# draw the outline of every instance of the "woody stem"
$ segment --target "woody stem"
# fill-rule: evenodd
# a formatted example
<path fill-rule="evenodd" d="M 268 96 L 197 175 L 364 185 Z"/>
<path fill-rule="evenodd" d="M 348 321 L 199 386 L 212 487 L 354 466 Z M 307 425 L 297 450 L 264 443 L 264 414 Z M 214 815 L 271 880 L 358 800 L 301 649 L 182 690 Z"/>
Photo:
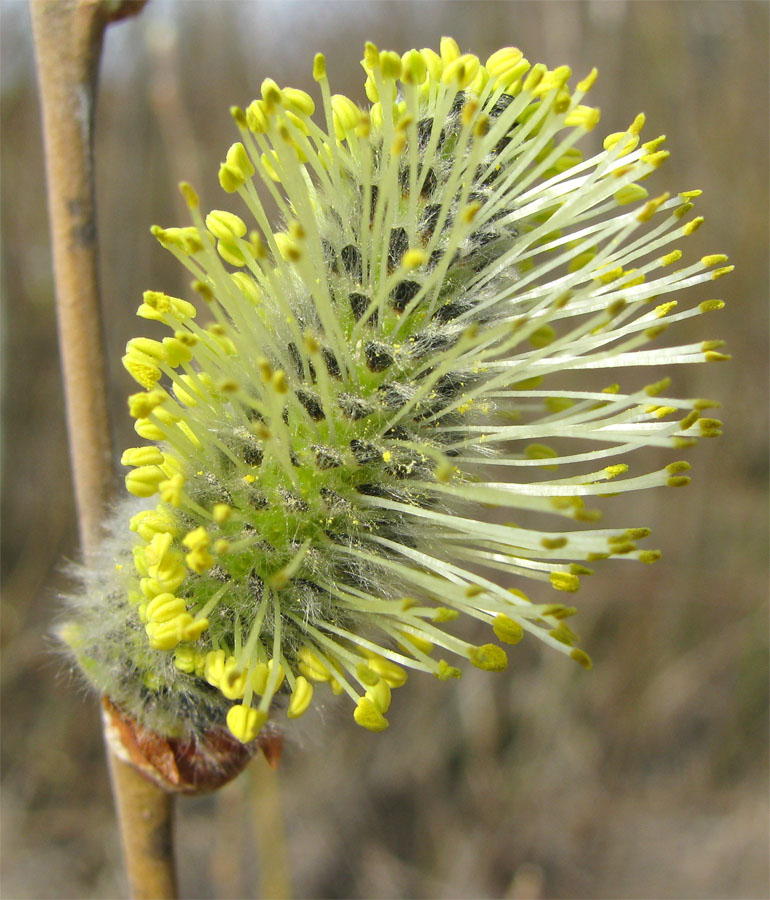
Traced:
<path fill-rule="evenodd" d="M 109 22 L 139 12 L 144 0 L 120 0 L 108 4 L 95 0 L 31 0 L 31 13 L 42 110 L 50 225 L 53 251 L 57 314 L 71 460 L 81 544 L 87 562 L 100 542 L 104 509 L 113 483 L 112 452 L 106 393 L 106 371 L 98 279 L 98 249 L 94 196 L 93 125 L 99 63 L 104 32 Z M 108 750 L 114 795 L 118 811 L 131 894 L 135 898 L 173 898 L 177 896 L 172 843 L 172 798 Z"/>

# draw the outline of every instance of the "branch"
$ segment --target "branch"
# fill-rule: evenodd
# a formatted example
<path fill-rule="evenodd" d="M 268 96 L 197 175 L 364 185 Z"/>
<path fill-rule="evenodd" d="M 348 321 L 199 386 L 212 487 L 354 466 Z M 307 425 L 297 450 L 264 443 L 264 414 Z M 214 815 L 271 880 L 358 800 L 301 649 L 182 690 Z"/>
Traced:
<path fill-rule="evenodd" d="M 53 250 L 60 351 L 62 361 L 69 440 L 81 544 L 87 562 L 100 542 L 103 516 L 113 482 L 112 453 L 106 394 L 106 374 L 98 280 L 98 251 L 94 195 L 93 126 L 99 61 L 104 31 L 109 22 L 141 11 L 143 0 L 31 0 L 31 12 L 42 109 L 50 224 Z M 131 893 L 134 898 L 176 898 L 172 837 L 172 798 L 108 750 L 113 788 L 118 808 Z"/>

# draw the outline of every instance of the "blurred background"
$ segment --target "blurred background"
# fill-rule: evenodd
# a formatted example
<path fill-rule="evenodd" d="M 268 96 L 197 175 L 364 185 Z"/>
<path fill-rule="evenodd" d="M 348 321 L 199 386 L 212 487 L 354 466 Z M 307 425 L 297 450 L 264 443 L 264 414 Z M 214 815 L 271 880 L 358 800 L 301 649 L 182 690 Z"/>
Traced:
<path fill-rule="evenodd" d="M 360 57 L 366 38 L 387 49 L 433 46 L 447 33 L 480 58 L 509 43 L 550 67 L 567 62 L 579 78 L 596 65 L 601 73 L 590 99 L 603 110 L 593 144 L 646 111 L 648 139 L 665 132 L 672 157 L 649 184 L 653 192 L 705 188 L 698 208 L 707 225 L 687 242 L 691 256 L 724 251 L 738 267 L 732 276 L 682 299 L 688 304 L 719 295 L 728 309 L 675 328 L 672 341 L 727 338 L 733 362 L 672 371 L 676 394 L 720 399 L 726 435 L 690 450 L 694 484 L 675 495 L 663 490 L 602 502 L 609 525 L 649 525 L 665 557 L 655 566 L 606 562 L 582 588 L 577 626 L 596 665 L 590 674 L 532 642 L 517 646 L 505 677 L 472 670 L 451 686 L 418 676 L 393 705 L 390 730 L 379 737 L 355 727 L 348 709 L 329 708 L 291 734 L 277 778 L 260 761 L 219 795 L 179 802 L 178 844 L 182 895 L 189 898 L 295 897 L 752 898 L 768 895 L 767 337 L 768 333 L 768 4 L 763 2 L 279 2 L 151 0 L 140 16 L 109 28 L 105 45 L 96 136 L 102 281 L 115 438 L 118 449 L 136 442 L 124 404 L 133 384 L 118 363 L 126 341 L 147 326 L 133 317 L 144 288 L 186 295 L 184 271 L 149 236 L 149 224 L 187 224 L 175 184 L 183 178 L 196 184 L 205 207 L 229 208 L 217 182 L 217 166 L 236 134 L 227 108 L 249 103 L 265 76 L 312 92 L 312 54 L 325 51 L 333 89 L 365 102 Z M 47 635 L 64 579 L 61 562 L 78 554 L 59 372 L 39 114 L 27 4 L 2 0 L 2 296 L 3 302 L 2 895 L 7 898 L 110 898 L 126 896 L 95 703 L 64 670 Z M 665 464 L 671 457 L 660 452 L 636 463 Z"/>

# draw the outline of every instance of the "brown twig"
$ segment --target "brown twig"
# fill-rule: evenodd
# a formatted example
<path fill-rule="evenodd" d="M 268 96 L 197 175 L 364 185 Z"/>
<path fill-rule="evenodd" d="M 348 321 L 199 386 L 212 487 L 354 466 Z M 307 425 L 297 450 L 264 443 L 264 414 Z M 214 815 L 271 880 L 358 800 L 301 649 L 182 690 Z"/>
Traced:
<path fill-rule="evenodd" d="M 69 439 L 81 543 L 87 561 L 100 541 L 104 509 L 113 482 L 112 453 L 106 395 L 106 377 L 98 281 L 92 136 L 98 69 L 104 31 L 109 22 L 139 12 L 145 0 L 30 0 L 43 120 L 50 224 L 53 249 L 60 350 L 62 360 Z M 136 898 L 173 898 L 177 897 L 172 847 L 172 798 L 108 750 L 113 787 L 120 821 L 131 895 Z"/>

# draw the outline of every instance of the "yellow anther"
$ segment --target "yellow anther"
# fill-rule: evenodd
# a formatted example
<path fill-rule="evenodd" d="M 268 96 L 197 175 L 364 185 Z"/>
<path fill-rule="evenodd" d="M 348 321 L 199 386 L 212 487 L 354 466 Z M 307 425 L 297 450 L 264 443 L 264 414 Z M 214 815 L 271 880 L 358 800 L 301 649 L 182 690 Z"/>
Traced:
<path fill-rule="evenodd" d="M 531 68 L 524 81 L 521 89 L 526 92 L 534 92 L 540 82 L 547 72 L 547 67 L 541 63 L 537 63 Z"/>
<path fill-rule="evenodd" d="M 545 324 L 538 328 L 530 334 L 529 339 L 531 345 L 537 349 L 541 349 L 551 344 L 556 339 L 556 333 L 552 326 Z"/>
<path fill-rule="evenodd" d="M 629 127 L 628 132 L 634 136 L 638 136 L 643 128 L 646 120 L 644 113 L 639 113 Z"/>
<path fill-rule="evenodd" d="M 177 669 L 188 674 L 195 672 L 196 666 L 198 659 L 198 653 L 193 647 L 181 647 L 176 650 L 174 658 L 174 664 Z"/>
<path fill-rule="evenodd" d="M 196 314 L 195 307 L 187 301 L 155 291 L 145 291 L 143 295 L 143 302 L 137 313 L 140 317 L 160 321 L 167 315 L 181 320 L 186 317 L 195 318 Z"/>
<path fill-rule="evenodd" d="M 192 289 L 196 291 L 206 303 L 211 303 L 214 299 L 214 292 L 212 288 L 208 283 L 196 279 L 191 282 Z"/>
<path fill-rule="evenodd" d="M 303 715 L 309 707 L 312 700 L 314 690 L 313 686 L 303 675 L 297 677 L 290 701 L 287 710 L 287 718 L 297 718 Z"/>
<path fill-rule="evenodd" d="M 368 696 L 361 698 L 358 702 L 354 712 L 354 718 L 357 724 L 373 732 L 380 732 L 385 730 L 389 724 L 378 708 Z"/>
<path fill-rule="evenodd" d="M 229 111 L 238 128 L 245 129 L 247 126 L 247 119 L 246 114 L 243 109 L 237 106 L 231 106 Z"/>
<path fill-rule="evenodd" d="M 663 318 L 678 305 L 678 301 L 672 300 L 657 306 L 653 311 L 656 318 Z"/>
<path fill-rule="evenodd" d="M 560 549 L 567 545 L 568 541 L 566 537 L 561 536 L 556 538 L 542 538 L 540 542 L 542 547 L 549 550 Z"/>
<path fill-rule="evenodd" d="M 198 574 L 203 574 L 214 564 L 215 559 L 207 550 L 199 549 L 185 555 L 185 562 L 190 569 Z"/>
<path fill-rule="evenodd" d="M 229 263 L 237 267 L 242 267 L 246 265 L 247 259 L 243 252 L 235 240 L 229 239 L 219 240 L 217 244 L 217 251 L 224 261 Z"/>
<path fill-rule="evenodd" d="M 577 84 L 577 90 L 585 93 L 585 92 L 589 91 L 595 82 L 598 75 L 598 71 L 596 68 L 592 68 L 588 75 Z"/>
<path fill-rule="evenodd" d="M 154 495 L 165 478 L 164 474 L 160 468 L 156 465 L 149 465 L 136 468 L 125 477 L 125 484 L 128 491 L 136 496 L 146 498 Z"/>
<path fill-rule="evenodd" d="M 145 447 L 131 448 L 124 451 L 121 458 L 121 465 L 138 467 L 145 466 L 159 466 L 163 461 L 163 455 L 157 447 L 151 446 Z"/>
<path fill-rule="evenodd" d="M 158 226 L 152 226 L 150 231 L 165 248 L 175 248 L 188 255 L 193 255 L 203 250 L 203 243 L 196 227 L 192 226 L 181 228 L 174 227 L 165 229 Z"/>
<path fill-rule="evenodd" d="M 379 65 L 380 53 L 378 48 L 372 41 L 366 41 L 364 49 L 364 58 L 361 63 L 367 73 L 372 73 Z"/>
<path fill-rule="evenodd" d="M 212 513 L 215 523 L 221 525 L 229 521 L 233 511 L 231 507 L 226 503 L 218 503 L 213 506 Z"/>
<path fill-rule="evenodd" d="M 567 592 L 574 592 L 578 591 L 580 584 L 579 577 L 573 574 L 564 572 L 552 572 L 550 575 L 551 584 L 554 589 Z"/>
<path fill-rule="evenodd" d="M 480 646 L 471 648 L 469 655 L 469 659 L 474 666 L 485 671 L 493 671 L 497 672 L 506 670 L 508 663 L 508 659 L 504 650 L 498 646 L 493 644 L 487 644 Z"/>
<path fill-rule="evenodd" d="M 689 484 L 691 480 L 689 476 L 673 476 L 668 478 L 666 484 L 671 487 L 680 487 L 685 486 Z"/>
<path fill-rule="evenodd" d="M 333 114 L 333 121 L 336 139 L 340 141 L 344 140 L 348 132 L 353 131 L 359 122 L 361 114 L 359 109 L 353 101 L 344 95 L 340 94 L 336 94 L 331 97 L 331 102 Z"/>
<path fill-rule="evenodd" d="M 205 222 L 208 229 L 215 237 L 221 240 L 226 240 L 235 237 L 243 237 L 247 231 L 247 227 L 243 220 L 238 216 L 230 212 L 219 210 L 214 210 L 207 215 Z"/>
<path fill-rule="evenodd" d="M 711 362 L 719 362 L 728 361 L 732 358 L 730 354 L 726 354 L 716 351 L 709 351 L 704 354 L 706 361 Z"/>
<path fill-rule="evenodd" d="M 227 553 L 230 548 L 230 543 L 225 539 L 220 538 L 215 541 L 212 546 L 213 551 L 218 555 L 222 555 Z"/>
<path fill-rule="evenodd" d="M 553 448 L 547 445 L 538 443 L 533 443 L 525 447 L 524 452 L 525 457 L 532 460 L 539 459 L 551 459 L 558 456 L 558 452 Z"/>
<path fill-rule="evenodd" d="M 321 682 L 328 681 L 331 677 L 331 672 L 319 657 L 308 647 L 301 647 L 297 654 L 299 660 L 298 667 L 302 674 L 311 680 Z"/>
<path fill-rule="evenodd" d="M 446 607 L 437 607 L 434 614 L 433 621 L 437 623 L 443 623 L 455 620 L 460 615 L 458 610 Z"/>
<path fill-rule="evenodd" d="M 356 668 L 356 673 L 357 677 L 361 682 L 369 687 L 373 686 L 381 680 L 379 675 L 368 665 L 364 662 L 360 662 Z"/>
<path fill-rule="evenodd" d="M 461 217 L 464 222 L 468 224 L 472 223 L 481 208 L 481 204 L 475 201 L 468 204 L 462 211 Z"/>
<path fill-rule="evenodd" d="M 699 412 L 695 409 L 692 409 L 679 423 L 680 430 L 684 431 L 688 429 L 697 422 L 700 416 Z"/>
<path fill-rule="evenodd" d="M 187 612 L 184 600 L 166 592 L 158 595 L 151 600 L 146 606 L 145 613 L 147 620 L 151 622 L 166 622 L 176 618 L 181 614 Z"/>
<path fill-rule="evenodd" d="M 655 168 L 659 167 L 670 155 L 669 151 L 664 150 L 662 151 L 658 151 L 652 152 L 640 158 L 640 163 L 651 165 Z M 646 144 L 644 149 L 647 149 Z"/>
<path fill-rule="evenodd" d="M 459 90 L 465 90 L 473 81 L 478 73 L 480 64 L 477 56 L 470 54 L 463 54 L 450 61 L 444 60 L 445 64 L 441 79 L 444 84 L 450 84 L 455 86 Z"/>
<path fill-rule="evenodd" d="M 462 671 L 458 668 L 450 665 L 443 659 L 441 659 L 434 674 L 437 679 L 443 681 L 449 680 L 451 678 L 461 679 L 462 675 Z"/>
<path fill-rule="evenodd" d="M 699 304 L 699 308 L 701 312 L 705 312 L 719 310 L 723 309 L 725 305 L 723 300 L 717 299 L 713 299 L 711 300 L 704 301 Z"/>
<path fill-rule="evenodd" d="M 224 672 L 226 658 L 225 651 L 220 649 L 215 651 L 210 651 L 205 655 L 204 676 L 205 680 L 213 686 L 218 688 Z"/>
<path fill-rule="evenodd" d="M 595 276 L 602 284 L 608 284 L 619 279 L 624 273 L 623 267 L 616 267 L 616 268 L 598 273 Z"/>
<path fill-rule="evenodd" d="M 492 623 L 494 633 L 498 639 L 506 643 L 512 644 L 516 644 L 522 640 L 524 633 L 524 629 L 520 624 L 510 617 L 503 613 L 499 613 L 495 618 Z"/>
<path fill-rule="evenodd" d="M 151 647 L 156 650 L 171 650 L 176 648 L 181 639 L 180 615 L 172 620 L 160 623 L 150 622 L 144 627 Z"/>
<path fill-rule="evenodd" d="M 402 259 L 402 266 L 408 270 L 414 270 L 420 267 L 426 263 L 428 259 L 427 254 L 423 250 L 416 248 L 407 250 Z"/>
<path fill-rule="evenodd" d="M 129 522 L 129 526 L 131 530 L 137 533 L 146 541 L 151 541 L 154 536 L 159 533 L 167 533 L 172 531 L 176 534 L 175 523 L 173 518 L 164 511 L 148 510 L 144 510 L 131 517 Z M 143 556 L 143 548 L 136 547 L 135 550 L 142 550 Z"/>
<path fill-rule="evenodd" d="M 135 422 L 134 429 L 139 436 L 145 439 L 159 441 L 165 439 L 166 435 L 164 431 L 160 428 L 149 418 L 140 418 Z"/>
<path fill-rule="evenodd" d="M 268 717 L 267 711 L 260 710 L 245 706 L 240 703 L 230 708 L 226 716 L 227 727 L 236 738 L 243 743 L 248 743 L 255 739 Z"/>
<path fill-rule="evenodd" d="M 473 126 L 473 135 L 477 138 L 483 137 L 488 133 L 490 125 L 490 120 L 488 114 L 482 113 L 477 118 Z M 470 104 L 466 104 L 464 111 L 469 108 Z"/>
<path fill-rule="evenodd" d="M 255 100 L 246 108 L 246 122 L 248 127 L 253 133 L 260 134 L 267 132 L 270 126 L 269 115 L 263 100 Z"/>
<path fill-rule="evenodd" d="M 133 351 L 122 357 L 122 363 L 124 367 L 133 378 L 142 386 L 148 389 L 152 388 L 156 385 L 160 378 L 162 373 L 151 357 L 144 354 Z"/>
<path fill-rule="evenodd" d="M 199 205 L 199 198 L 194 188 L 188 182 L 179 182 L 179 188 L 181 193 L 187 204 L 189 209 L 196 209 Z"/>
<path fill-rule="evenodd" d="M 262 300 L 262 294 L 254 279 L 249 275 L 243 272 L 230 273 L 230 278 L 236 285 L 245 298 L 255 305 L 259 304 Z"/>
<path fill-rule="evenodd" d="M 191 348 L 197 345 L 198 341 L 198 337 L 193 333 L 185 331 L 174 331 L 174 339 L 180 342 L 186 347 Z M 165 343 L 167 339 L 164 339 L 164 345 Z"/>
<path fill-rule="evenodd" d="M 572 127 L 581 127 L 588 131 L 592 130 L 598 124 L 601 114 L 599 109 L 582 105 L 578 105 L 569 112 L 564 121 L 564 125 Z"/>
<path fill-rule="evenodd" d="M 667 192 L 647 202 L 641 212 L 637 216 L 637 220 L 641 222 L 645 222 L 650 220 L 664 202 L 669 199 L 670 194 Z"/>
<path fill-rule="evenodd" d="M 443 36 L 440 41 L 440 56 L 445 66 L 456 60 L 461 56 L 461 52 L 456 40 L 451 37 Z"/>
<path fill-rule="evenodd" d="M 614 198 L 619 205 L 626 205 L 644 200 L 649 196 L 648 191 L 638 184 L 632 183 L 626 185 L 614 194 Z"/>
<path fill-rule="evenodd" d="M 368 666 L 386 681 L 391 688 L 397 688 L 402 686 L 407 680 L 407 671 L 397 664 L 377 654 L 370 654 Z"/>
<path fill-rule="evenodd" d="M 627 137 L 627 132 L 615 132 L 606 136 L 603 142 L 603 149 L 609 151 L 613 149 L 619 142 Z M 618 156 L 623 156 L 633 151 L 638 144 L 639 138 L 633 135 L 625 144 Z M 632 166 L 624 166 L 612 172 L 615 177 L 619 177 L 632 170 Z"/>
<path fill-rule="evenodd" d="M 615 464 L 604 468 L 605 477 L 608 481 L 628 471 L 628 464 Z"/>
<path fill-rule="evenodd" d="M 660 550 L 646 550 L 640 552 L 637 557 L 641 563 L 650 564 L 658 561 L 661 558 L 662 554 Z"/>
<path fill-rule="evenodd" d="M 664 391 L 667 390 L 671 383 L 671 379 L 669 377 L 665 377 L 657 382 L 647 385 L 644 389 L 645 394 L 648 396 L 657 396 Z"/>
<path fill-rule="evenodd" d="M 620 314 L 627 306 L 627 301 L 623 298 L 618 298 L 610 303 L 607 307 L 607 312 L 611 319 Z"/>
<path fill-rule="evenodd" d="M 567 645 L 572 645 L 578 642 L 579 637 L 565 622 L 561 621 L 549 631 L 549 636 Z"/>
<path fill-rule="evenodd" d="M 150 358 L 154 361 L 160 362 L 164 362 L 166 358 L 165 350 L 161 342 L 147 338 L 140 337 L 129 340 L 126 345 L 126 354 L 133 354 L 138 356 L 143 355 Z"/>
<path fill-rule="evenodd" d="M 702 437 L 715 437 L 720 435 L 723 424 L 720 420 L 714 418 L 705 417 L 698 419 L 698 424 Z"/>
<path fill-rule="evenodd" d="M 262 662 L 256 665 L 252 671 L 251 676 L 251 680 L 252 686 L 256 694 L 260 695 L 264 694 L 266 688 L 270 670 L 266 663 Z"/>
<path fill-rule="evenodd" d="M 301 258 L 301 251 L 295 239 L 285 232 L 276 232 L 274 236 L 277 246 L 282 258 L 287 261 L 296 262 Z"/>
<path fill-rule="evenodd" d="M 316 82 L 320 82 L 326 78 L 326 63 L 324 54 L 319 52 L 314 56 L 313 71 L 313 77 Z"/>
<path fill-rule="evenodd" d="M 424 59 L 418 50 L 412 49 L 403 54 L 401 59 L 402 63 L 402 81 L 407 84 L 419 85 L 423 83 L 427 75 L 427 67 Z"/>
<path fill-rule="evenodd" d="M 181 502 L 182 490 L 185 481 L 182 473 L 178 473 L 167 480 L 161 481 L 158 486 L 162 500 L 175 507 L 179 506 Z"/>
<path fill-rule="evenodd" d="M 710 255 L 707 255 L 701 258 L 701 262 L 704 266 L 709 267 L 723 263 L 727 261 L 728 257 L 723 254 L 714 254 Z"/>
<path fill-rule="evenodd" d="M 429 78 L 429 82 L 439 82 L 444 64 L 440 56 L 433 50 L 429 48 L 423 48 L 419 51 L 425 63 Z"/>
<path fill-rule="evenodd" d="M 219 681 L 219 689 L 224 696 L 228 699 L 233 700 L 243 698 L 248 680 L 248 672 L 239 667 L 236 659 L 232 656 L 226 659 Z"/>
<path fill-rule="evenodd" d="M 188 532 L 182 540 L 182 544 L 186 547 L 192 550 L 200 549 L 208 547 L 211 540 L 204 526 L 200 526 Z"/>
<path fill-rule="evenodd" d="M 172 546 L 174 535 L 170 532 L 160 532 L 152 538 L 149 544 L 145 549 L 145 556 L 149 566 L 156 566 L 160 564 Z"/>
<path fill-rule="evenodd" d="M 661 266 L 667 266 L 673 264 L 681 259 L 683 254 L 680 250 L 675 250 L 663 256 L 660 260 Z"/>
<path fill-rule="evenodd" d="M 542 611 L 542 616 L 549 616 L 559 620 L 565 619 L 576 614 L 578 608 L 565 606 L 564 604 L 549 604 L 544 607 Z"/>
<path fill-rule="evenodd" d="M 368 138 L 371 132 L 371 118 L 367 112 L 362 112 L 360 116 L 359 121 L 354 129 L 356 136 L 363 139 Z"/>
<path fill-rule="evenodd" d="M 261 88 L 261 93 L 263 101 L 269 106 L 280 106 L 282 103 L 282 93 L 276 82 L 270 78 L 266 78 L 262 81 Z"/>
<path fill-rule="evenodd" d="M 485 67 L 494 83 L 506 88 L 521 76 L 520 65 L 523 59 L 523 53 L 516 47 L 506 47 L 495 52 L 487 59 Z"/>
<path fill-rule="evenodd" d="M 383 79 L 390 80 L 394 80 L 400 78 L 402 71 L 402 63 L 400 55 L 393 51 L 382 51 L 379 56 L 379 66 Z"/>
<path fill-rule="evenodd" d="M 380 678 L 375 685 L 369 687 L 364 695 L 374 704 L 380 713 L 384 714 L 388 711 L 391 701 L 391 688 L 384 679 Z"/>
<path fill-rule="evenodd" d="M 401 635 L 407 643 L 402 645 L 406 651 L 411 652 L 410 644 L 423 653 L 428 654 L 432 653 L 433 647 L 432 642 L 424 637 L 403 631 L 400 631 Z"/>
<path fill-rule="evenodd" d="M 294 110 L 295 112 L 309 117 L 313 115 L 315 111 L 315 104 L 311 96 L 306 92 L 297 88 L 285 87 L 282 90 L 284 105 Z"/>
<path fill-rule="evenodd" d="M 665 332 L 668 328 L 668 324 L 663 324 L 646 329 L 644 332 L 645 337 L 649 340 L 654 340 Z"/>
<path fill-rule="evenodd" d="M 582 253 L 572 259 L 569 264 L 568 270 L 571 274 L 586 266 L 591 262 L 592 262 L 596 255 L 596 251 L 590 250 Z"/>
<path fill-rule="evenodd" d="M 176 368 L 190 361 L 193 355 L 189 345 L 194 344 L 197 340 L 194 335 L 186 336 L 184 342 L 175 337 L 165 337 L 162 342 L 167 364 L 172 368 Z"/>
<path fill-rule="evenodd" d="M 392 156 L 398 156 L 403 150 L 406 144 L 406 136 L 403 132 L 399 132 L 392 143 L 390 151 Z"/>
<path fill-rule="evenodd" d="M 231 193 L 237 190 L 250 178 L 255 174 L 255 170 L 242 143 L 236 142 L 231 146 L 226 155 L 226 160 L 220 168 L 220 183 L 224 190 Z"/>
<path fill-rule="evenodd" d="M 288 392 L 288 385 L 284 371 L 279 369 L 274 372 L 271 379 L 271 385 L 277 393 L 283 395 Z"/>
<path fill-rule="evenodd" d="M 589 655 L 579 648 L 574 648 L 570 653 L 570 657 L 576 661 L 584 668 L 588 670 L 592 669 L 593 665 L 592 661 Z"/>
<path fill-rule="evenodd" d="M 285 672 L 283 666 L 274 659 L 270 659 L 267 664 L 268 672 L 268 678 L 271 679 L 273 670 L 277 667 L 277 675 L 273 689 L 277 691 L 285 679 Z"/>

